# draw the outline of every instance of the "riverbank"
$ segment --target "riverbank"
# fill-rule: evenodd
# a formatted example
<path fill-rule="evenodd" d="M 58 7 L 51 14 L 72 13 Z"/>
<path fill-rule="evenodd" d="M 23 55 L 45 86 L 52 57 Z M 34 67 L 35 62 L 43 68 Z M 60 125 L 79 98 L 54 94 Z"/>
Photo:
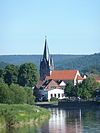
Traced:
<path fill-rule="evenodd" d="M 100 110 L 100 102 L 94 101 L 61 101 L 57 102 L 58 101 L 54 102 L 40 102 L 36 103 L 36 105 L 44 108 L 60 108 L 71 109 L 86 108 L 99 108 Z"/>
<path fill-rule="evenodd" d="M 83 109 L 90 109 L 88 108 L 92 109 L 90 108 L 96 108 L 100 109 L 100 102 L 94 101 L 66 101 L 68 102 L 64 101 L 60 101 L 58 104 L 59 109 L 60 108 L 71 109 L 80 109 L 78 108 Z"/>
<path fill-rule="evenodd" d="M 46 109 L 41 108 L 34 105 L 30 105 L 24 104 L 25 105 L 19 104 L 15 104 L 11 105 L 5 104 L 0 104 L 0 128 L 4 128 L 8 127 L 7 128 L 20 126 L 27 125 L 35 125 L 39 123 L 41 121 L 49 118 L 50 116 L 50 111 Z"/>
<path fill-rule="evenodd" d="M 58 101 L 54 101 L 52 102 L 36 102 L 35 105 L 40 107 L 47 108 L 56 108 L 57 107 L 58 109 Z"/>

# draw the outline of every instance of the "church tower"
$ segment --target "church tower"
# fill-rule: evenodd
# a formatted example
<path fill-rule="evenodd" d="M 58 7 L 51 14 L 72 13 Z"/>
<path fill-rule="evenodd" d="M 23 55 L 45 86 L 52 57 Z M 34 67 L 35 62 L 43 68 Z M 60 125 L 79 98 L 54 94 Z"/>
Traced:
<path fill-rule="evenodd" d="M 40 80 L 43 80 L 41 81 L 45 80 L 46 75 L 47 76 L 50 76 L 50 71 L 54 70 L 54 67 L 53 58 L 50 56 L 48 47 L 47 42 L 47 40 L 45 36 L 45 41 L 44 52 L 42 58 L 40 62 Z"/>

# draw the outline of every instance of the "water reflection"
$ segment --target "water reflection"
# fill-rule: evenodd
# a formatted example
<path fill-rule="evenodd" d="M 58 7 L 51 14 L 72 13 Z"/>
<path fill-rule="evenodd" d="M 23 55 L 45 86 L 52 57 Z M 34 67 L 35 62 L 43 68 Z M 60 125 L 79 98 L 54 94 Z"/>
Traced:
<path fill-rule="evenodd" d="M 1 133 L 90 133 L 88 132 L 93 133 L 100 133 L 100 111 L 98 110 L 86 110 L 88 109 L 83 110 L 79 109 L 81 110 L 66 110 L 54 108 L 52 109 L 51 110 L 51 118 L 47 121 L 34 127 L 25 127 L 13 129 L 8 131 L 9 130 L 4 131 L 6 130 L 0 132 Z"/>
<path fill-rule="evenodd" d="M 49 133 L 89 133 L 87 132 L 96 133 L 100 133 L 100 113 L 98 109 L 98 111 L 96 110 L 80 110 L 82 109 L 78 110 L 65 110 L 53 109 L 52 112 L 52 114 L 48 124 L 46 126 L 46 130 L 47 128 L 46 132 Z M 41 130 L 44 132 L 44 129 Z"/>
<path fill-rule="evenodd" d="M 82 133 L 82 129 L 81 118 L 81 110 L 76 110 L 78 111 L 72 110 L 58 110 L 57 109 L 53 110 L 53 112 L 51 118 L 49 122 L 49 132 L 56 133 Z"/>

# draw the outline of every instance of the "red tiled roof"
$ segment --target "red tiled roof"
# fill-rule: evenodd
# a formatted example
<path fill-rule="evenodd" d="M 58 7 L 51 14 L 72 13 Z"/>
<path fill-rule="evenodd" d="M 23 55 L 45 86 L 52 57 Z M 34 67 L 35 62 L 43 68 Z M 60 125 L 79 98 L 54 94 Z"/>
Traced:
<path fill-rule="evenodd" d="M 52 71 L 50 76 L 46 76 L 46 80 L 52 79 L 57 80 L 74 80 L 75 76 L 76 76 L 77 70 L 54 70 L 56 71 Z"/>
<path fill-rule="evenodd" d="M 82 77 L 78 75 L 77 78 L 77 80 L 83 80 L 83 78 Z"/>
<path fill-rule="evenodd" d="M 100 83 L 100 80 L 96 80 L 96 81 Z"/>

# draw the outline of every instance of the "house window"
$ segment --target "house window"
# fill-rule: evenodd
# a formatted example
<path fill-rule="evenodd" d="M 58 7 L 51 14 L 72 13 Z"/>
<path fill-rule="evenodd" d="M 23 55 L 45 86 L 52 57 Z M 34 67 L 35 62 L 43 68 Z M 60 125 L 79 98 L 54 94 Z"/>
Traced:
<path fill-rule="evenodd" d="M 60 98 L 60 94 L 58 94 L 58 98 Z"/>
<path fill-rule="evenodd" d="M 51 97 L 53 97 L 53 94 L 51 94 Z"/>
<path fill-rule="evenodd" d="M 54 94 L 54 97 L 56 97 L 56 94 Z"/>

